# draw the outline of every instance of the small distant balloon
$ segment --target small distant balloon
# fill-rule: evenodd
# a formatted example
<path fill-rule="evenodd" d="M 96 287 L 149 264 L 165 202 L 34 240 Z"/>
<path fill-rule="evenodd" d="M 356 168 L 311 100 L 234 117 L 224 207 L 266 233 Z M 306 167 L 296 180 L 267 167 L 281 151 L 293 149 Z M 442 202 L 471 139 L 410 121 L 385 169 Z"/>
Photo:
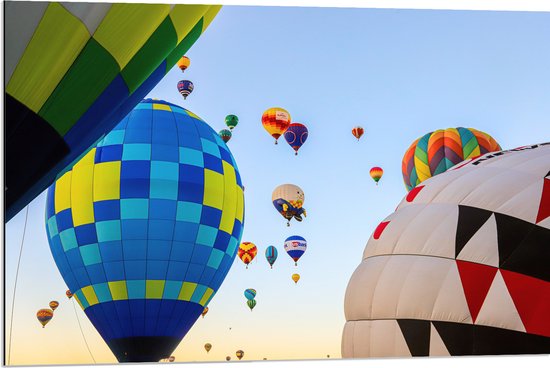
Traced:
<path fill-rule="evenodd" d="M 190 60 L 188 57 L 184 56 L 183 55 L 180 59 L 179 61 L 178 59 L 177 65 L 181 70 L 183 73 L 190 65 Z"/>
<path fill-rule="evenodd" d="M 231 131 L 227 129 L 223 129 L 222 131 L 221 129 L 219 133 L 218 133 L 221 139 L 226 143 L 232 138 L 232 133 Z"/>
<path fill-rule="evenodd" d="M 41 324 L 43 328 L 44 328 L 46 324 L 48 324 L 53 317 L 53 310 L 49 309 L 41 309 L 37 312 L 36 316 L 38 320 Z"/>
<path fill-rule="evenodd" d="M 278 139 L 287 129 L 290 124 L 291 120 L 291 116 L 284 108 L 275 107 L 267 110 L 263 113 L 262 118 L 262 124 L 264 128 L 271 136 L 275 138 L 275 145 Z"/>
<path fill-rule="evenodd" d="M 185 99 L 193 92 L 194 88 L 194 86 L 192 82 L 188 80 L 182 80 L 178 82 L 177 87 L 177 88 L 180 93 L 184 98 Z"/>
<path fill-rule="evenodd" d="M 230 361 L 231 359 L 231 357 L 230 356 L 226 356 L 226 361 Z"/>
<path fill-rule="evenodd" d="M 278 252 L 275 246 L 269 246 L 266 250 L 265 255 L 267 260 L 270 265 L 271 268 L 273 268 L 273 265 L 277 259 L 278 255 Z"/>
<path fill-rule="evenodd" d="M 212 344 L 208 343 L 207 342 L 204 346 L 205 349 L 207 353 L 211 350 L 212 346 Z"/>
<path fill-rule="evenodd" d="M 208 313 L 209 309 L 208 306 L 207 308 L 206 306 L 201 314 L 202 318 L 204 318 L 204 316 Z"/>
<path fill-rule="evenodd" d="M 66 293 L 67 298 L 70 299 L 73 297 L 73 293 L 69 290 L 67 290 Z"/>
<path fill-rule="evenodd" d="M 254 259 L 257 254 L 257 248 L 255 244 L 250 242 L 243 242 L 239 247 L 238 252 L 238 256 L 241 260 L 245 264 L 247 269 L 250 262 Z"/>
<path fill-rule="evenodd" d="M 359 140 L 364 133 L 364 129 L 362 127 L 358 126 L 357 126 L 352 129 L 352 134 L 357 138 L 358 142 Z"/>
<path fill-rule="evenodd" d="M 227 115 L 225 119 L 225 123 L 227 127 L 231 130 L 233 130 L 238 124 L 239 120 L 237 116 L 235 115 Z"/>
<path fill-rule="evenodd" d="M 242 359 L 244 355 L 244 351 L 240 350 L 236 351 L 236 357 L 240 360 Z"/>
<path fill-rule="evenodd" d="M 370 169 L 370 175 L 372 179 L 376 182 L 376 186 L 377 185 L 383 174 L 383 169 L 379 167 L 374 167 Z"/>
<path fill-rule="evenodd" d="M 297 235 L 293 235 L 286 239 L 284 244 L 284 248 L 288 255 L 295 261 L 295 265 L 297 265 L 297 262 L 300 258 L 305 252 L 307 248 L 307 241 L 302 237 Z"/>
<path fill-rule="evenodd" d="M 169 362 L 174 362 L 175 360 L 175 356 L 171 356 L 168 358 Z"/>
<path fill-rule="evenodd" d="M 49 307 L 54 311 L 58 308 L 59 304 L 59 302 L 57 301 L 50 301 L 49 303 Z"/>
<path fill-rule="evenodd" d="M 247 304 L 251 311 L 253 310 L 257 303 L 255 299 L 250 299 L 252 300 L 247 300 Z"/>
<path fill-rule="evenodd" d="M 298 151 L 308 138 L 308 130 L 306 126 L 302 124 L 298 123 L 291 123 L 287 129 L 284 133 L 284 137 L 287 142 L 294 150 L 296 155 L 298 155 Z"/>
<path fill-rule="evenodd" d="M 300 275 L 295 273 L 295 274 L 292 275 L 292 279 L 295 283 L 296 285 L 299 280 L 300 279 Z"/>
<path fill-rule="evenodd" d="M 257 293 L 255 289 L 246 289 L 244 292 L 244 296 L 245 296 L 247 300 L 251 300 L 255 298 Z"/>

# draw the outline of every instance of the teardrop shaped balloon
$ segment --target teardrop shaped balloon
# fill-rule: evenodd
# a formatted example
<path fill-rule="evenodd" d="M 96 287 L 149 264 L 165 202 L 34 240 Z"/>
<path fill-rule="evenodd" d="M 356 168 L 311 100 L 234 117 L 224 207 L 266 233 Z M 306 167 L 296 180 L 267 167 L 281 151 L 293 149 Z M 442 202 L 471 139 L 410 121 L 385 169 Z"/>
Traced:
<path fill-rule="evenodd" d="M 357 138 L 358 142 L 359 140 L 364 133 L 364 129 L 362 127 L 358 126 L 357 126 L 352 129 L 352 134 Z"/>
<path fill-rule="evenodd" d="M 241 243 L 238 249 L 238 256 L 241 260 L 246 266 L 248 270 L 248 266 L 252 260 L 256 257 L 257 253 L 257 248 L 255 244 L 250 242 L 244 242 L 242 243 Z"/>
<path fill-rule="evenodd" d="M 257 303 L 255 299 L 250 299 L 252 300 L 247 300 L 247 304 L 251 311 L 253 310 Z"/>
<path fill-rule="evenodd" d="M 290 220 L 293 218 L 300 222 L 303 220 L 301 215 L 307 216 L 303 203 L 305 202 L 305 194 L 301 188 L 292 184 L 284 184 L 276 187 L 272 194 L 272 202 L 277 211 L 287 220 L 287 226 L 290 226 Z"/>
<path fill-rule="evenodd" d="M 209 307 L 205 307 L 202 312 L 201 315 L 204 319 L 204 316 L 208 313 L 209 309 Z"/>
<path fill-rule="evenodd" d="M 244 293 L 244 297 L 245 296 L 247 300 L 251 300 L 255 298 L 257 294 L 256 290 L 254 289 L 246 289 Z"/>
<path fill-rule="evenodd" d="M 185 99 L 193 92 L 194 88 L 194 86 L 192 82 L 188 80 L 182 80 L 178 82 L 177 87 L 177 88 L 180 93 L 184 98 Z"/>
<path fill-rule="evenodd" d="M 307 241 L 301 236 L 294 235 L 287 238 L 284 243 L 284 248 L 288 255 L 295 261 L 295 265 L 297 265 L 297 262 L 301 257 L 307 249 Z"/>
<path fill-rule="evenodd" d="M 73 297 L 73 293 L 69 290 L 67 290 L 66 293 L 67 298 L 70 299 Z"/>
<path fill-rule="evenodd" d="M 298 123 L 291 123 L 287 129 L 284 133 L 284 137 L 287 142 L 294 150 L 296 155 L 298 155 L 298 151 L 308 138 L 308 130 L 306 126 L 302 124 Z"/>
<path fill-rule="evenodd" d="M 375 181 L 376 185 L 377 185 L 383 174 L 383 169 L 379 167 L 374 167 L 370 169 L 370 174 L 371 178 Z"/>
<path fill-rule="evenodd" d="M 271 268 L 273 268 L 273 265 L 277 259 L 278 255 L 278 252 L 275 246 L 269 246 L 266 250 L 265 255 L 267 260 L 270 265 Z"/>
<path fill-rule="evenodd" d="M 240 350 L 239 349 L 236 353 L 237 358 L 240 360 L 242 359 L 244 355 L 244 351 Z"/>
<path fill-rule="evenodd" d="M 299 280 L 300 279 L 300 275 L 295 273 L 295 274 L 292 275 L 292 279 L 295 283 L 296 285 Z"/>
<path fill-rule="evenodd" d="M 291 117 L 289 113 L 284 109 L 278 107 L 274 107 L 267 110 L 263 113 L 262 118 L 262 124 L 264 128 L 271 136 L 275 138 L 275 145 L 278 139 L 287 129 L 291 121 Z"/>
<path fill-rule="evenodd" d="M 58 308 L 59 304 L 59 302 L 55 301 L 50 301 L 49 303 L 49 307 L 54 311 Z"/>
<path fill-rule="evenodd" d="M 211 350 L 212 346 L 212 344 L 208 343 L 207 342 L 204 346 L 205 349 L 207 353 Z"/>
<path fill-rule="evenodd" d="M 184 56 L 183 56 L 178 60 L 177 65 L 183 73 L 190 65 L 190 60 L 188 57 Z"/>
<path fill-rule="evenodd" d="M 175 360 L 175 356 L 171 356 L 168 358 L 169 362 L 174 362 Z"/>
<path fill-rule="evenodd" d="M 223 129 L 218 133 L 222 140 L 226 143 L 232 138 L 232 133 L 231 131 L 227 129 Z"/>
<path fill-rule="evenodd" d="M 36 316 L 38 320 L 41 324 L 43 328 L 48 324 L 53 317 L 53 310 L 49 309 L 41 309 L 37 312 Z"/>
<path fill-rule="evenodd" d="M 230 356 L 226 356 L 226 361 L 230 361 L 231 359 L 231 357 Z"/>
<path fill-rule="evenodd" d="M 227 115 L 225 118 L 225 123 L 227 127 L 231 130 L 233 130 L 238 124 L 239 120 L 237 116 L 235 115 Z"/>
<path fill-rule="evenodd" d="M 213 129 L 191 112 L 169 102 L 148 99 L 141 102 L 134 111 L 50 187 L 46 201 L 47 232 L 52 254 L 63 279 L 90 320 L 120 362 L 153 362 L 169 356 L 199 317 L 222 283 L 234 260 L 243 229 L 244 202 L 239 173 L 230 151 Z M 208 147 L 208 154 L 203 152 L 201 147 Z"/>

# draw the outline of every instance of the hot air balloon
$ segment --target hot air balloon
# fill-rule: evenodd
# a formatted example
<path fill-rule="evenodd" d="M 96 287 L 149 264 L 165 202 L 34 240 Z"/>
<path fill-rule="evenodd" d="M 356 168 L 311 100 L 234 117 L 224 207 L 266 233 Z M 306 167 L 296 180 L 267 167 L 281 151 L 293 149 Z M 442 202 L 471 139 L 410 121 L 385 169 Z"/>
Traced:
<path fill-rule="evenodd" d="M 244 351 L 240 350 L 239 349 L 236 353 L 236 357 L 240 360 L 242 359 L 244 355 Z"/>
<path fill-rule="evenodd" d="M 201 315 L 204 319 L 204 316 L 208 313 L 209 309 L 210 308 L 206 307 L 203 309 L 203 313 L 202 311 Z"/>
<path fill-rule="evenodd" d="M 226 361 L 230 361 L 231 359 L 231 357 L 230 356 L 226 356 Z"/>
<path fill-rule="evenodd" d="M 232 135 L 231 131 L 227 129 L 223 129 L 218 133 L 222 140 L 226 143 L 231 139 Z"/>
<path fill-rule="evenodd" d="M 205 349 L 207 353 L 211 350 L 212 346 L 212 344 L 208 343 L 207 342 L 204 346 Z"/>
<path fill-rule="evenodd" d="M 487 153 L 501 150 L 500 145 L 488 134 L 472 128 L 467 128 L 459 127 L 438 130 L 426 134 L 417 140 L 409 147 L 404 156 L 402 162 L 402 172 L 405 185 L 408 191 L 425 180 L 446 171 L 455 165 L 464 160 Z"/>
<path fill-rule="evenodd" d="M 257 303 L 255 299 L 249 299 L 251 300 L 247 300 L 247 304 L 251 311 L 253 310 Z"/>
<path fill-rule="evenodd" d="M 180 93 L 183 97 L 185 99 L 193 92 L 194 88 L 194 86 L 192 82 L 188 80 L 180 80 L 177 85 L 177 88 Z"/>
<path fill-rule="evenodd" d="M 255 298 L 257 293 L 255 289 L 246 289 L 244 293 L 244 297 L 245 296 L 247 300 L 251 300 Z"/>
<path fill-rule="evenodd" d="M 242 243 L 241 243 L 238 249 L 238 256 L 241 260 L 246 266 L 247 270 L 250 262 L 254 259 L 257 254 L 257 248 L 255 244 L 250 242 L 244 242 Z"/>
<path fill-rule="evenodd" d="M 273 265 L 277 259 L 278 255 L 278 251 L 277 251 L 276 247 L 272 246 L 268 246 L 270 247 L 267 247 L 265 254 L 267 260 L 270 265 L 271 269 L 273 266 Z"/>
<path fill-rule="evenodd" d="M 304 144 L 307 139 L 308 135 L 308 130 L 306 126 L 302 124 L 298 123 L 291 123 L 287 129 L 284 133 L 284 137 L 287 142 L 294 150 L 296 155 L 298 155 L 298 151 L 303 144 Z"/>
<path fill-rule="evenodd" d="M 200 36 L 214 18 L 222 6 L 214 5 L 152 4 L 125 3 L 26 2 L 14 1 L 5 3 L 5 43 L 4 56 L 5 103 L 5 222 L 9 220 L 43 191 L 75 161 L 126 116 L 144 96 L 148 94 Z"/>
<path fill-rule="evenodd" d="M 374 231 L 365 248 L 361 262 L 352 275 L 345 294 L 345 310 L 346 322 L 342 336 L 342 358 L 352 358 L 422 356 L 550 354 L 550 276 L 548 244 L 550 237 L 550 142 L 483 155 L 470 159 L 418 185 L 405 196 L 395 211 L 383 220 Z"/>
<path fill-rule="evenodd" d="M 141 102 L 131 114 L 50 187 L 46 201 L 47 231 L 52 255 L 65 282 L 88 317 L 120 362 L 153 362 L 169 356 L 199 317 L 222 283 L 234 260 L 243 229 L 244 202 L 239 173 L 231 153 L 215 131 L 193 113 L 168 102 L 148 99 Z"/>
<path fill-rule="evenodd" d="M 56 310 L 59 305 L 59 302 L 55 301 L 50 301 L 49 303 L 49 307 L 54 311 Z"/>
<path fill-rule="evenodd" d="M 288 255 L 295 261 L 295 265 L 297 265 L 297 262 L 307 249 L 307 241 L 301 236 L 294 235 L 287 238 L 284 243 L 284 248 Z"/>
<path fill-rule="evenodd" d="M 300 279 L 300 275 L 295 273 L 295 274 L 292 275 L 292 279 L 295 283 L 296 285 L 299 280 Z"/>
<path fill-rule="evenodd" d="M 225 118 L 225 123 L 227 127 L 231 130 L 233 130 L 238 124 L 239 120 L 237 116 L 235 115 L 227 115 Z"/>
<path fill-rule="evenodd" d="M 188 57 L 184 56 L 183 56 L 178 60 L 177 65 L 181 70 L 183 73 L 190 65 L 190 60 Z"/>
<path fill-rule="evenodd" d="M 70 290 L 67 290 L 66 293 L 67 298 L 70 299 L 73 297 L 73 292 L 72 294 Z"/>
<path fill-rule="evenodd" d="M 44 328 L 47 323 L 53 318 L 53 310 L 49 309 L 41 309 L 37 312 L 36 316 L 38 320 L 41 324 L 43 328 Z"/>
<path fill-rule="evenodd" d="M 272 201 L 275 208 L 287 221 L 287 226 L 290 226 L 290 221 L 293 217 L 299 222 L 303 221 L 301 215 L 306 216 L 306 210 L 302 207 L 305 200 L 305 195 L 301 188 L 292 184 L 284 184 L 276 187 L 272 194 Z"/>
<path fill-rule="evenodd" d="M 290 124 L 291 120 L 290 114 L 284 109 L 275 107 L 267 110 L 263 113 L 262 118 L 262 124 L 264 128 L 271 136 L 275 138 L 275 145 L 278 139 L 287 129 Z"/>
<path fill-rule="evenodd" d="M 376 185 L 377 185 L 383 174 L 383 169 L 380 167 L 374 167 L 370 169 L 370 174 L 371 178 L 375 181 Z"/>
<path fill-rule="evenodd" d="M 175 356 L 170 356 L 168 359 L 169 362 L 174 362 L 175 360 Z"/>
<path fill-rule="evenodd" d="M 362 127 L 358 126 L 357 126 L 352 129 L 352 134 L 357 138 L 358 142 L 359 140 L 364 133 L 364 129 Z"/>

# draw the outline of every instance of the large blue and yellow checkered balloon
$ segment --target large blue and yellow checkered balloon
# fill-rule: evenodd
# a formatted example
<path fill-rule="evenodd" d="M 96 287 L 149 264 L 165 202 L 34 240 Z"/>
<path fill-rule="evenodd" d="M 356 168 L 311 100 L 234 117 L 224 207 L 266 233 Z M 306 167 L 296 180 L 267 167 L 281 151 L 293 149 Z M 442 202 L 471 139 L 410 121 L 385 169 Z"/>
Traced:
<path fill-rule="evenodd" d="M 77 300 L 119 361 L 156 361 L 169 356 L 194 323 L 220 286 L 233 263 L 243 231 L 244 199 L 240 176 L 235 162 L 228 148 L 215 131 L 193 113 L 175 105 L 159 100 L 144 100 L 102 140 L 49 188 L 46 208 L 47 232 L 53 257 L 65 281 Z"/>

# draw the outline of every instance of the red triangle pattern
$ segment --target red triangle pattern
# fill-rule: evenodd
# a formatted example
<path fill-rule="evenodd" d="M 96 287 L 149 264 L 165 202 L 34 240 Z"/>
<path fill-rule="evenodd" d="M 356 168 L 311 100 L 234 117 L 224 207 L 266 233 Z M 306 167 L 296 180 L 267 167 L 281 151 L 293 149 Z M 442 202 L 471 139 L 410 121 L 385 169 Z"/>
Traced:
<path fill-rule="evenodd" d="M 538 215 L 537 213 L 536 224 L 542 221 L 550 216 L 550 179 L 546 178 L 545 177 L 544 181 L 541 199 L 539 206 Z"/>
<path fill-rule="evenodd" d="M 419 185 L 421 186 L 417 186 L 414 188 L 407 194 L 406 199 L 407 202 L 412 202 L 417 195 L 424 187 L 424 185 Z"/>
<path fill-rule="evenodd" d="M 550 282 L 528 276 L 522 274 L 501 269 L 502 276 L 522 321 L 525 327 L 527 333 L 535 334 L 550 337 Z"/>
<path fill-rule="evenodd" d="M 498 268 L 491 266 L 466 261 L 456 260 L 459 273 L 464 292 L 472 319 L 474 324 L 489 290 L 498 269 Z"/>

